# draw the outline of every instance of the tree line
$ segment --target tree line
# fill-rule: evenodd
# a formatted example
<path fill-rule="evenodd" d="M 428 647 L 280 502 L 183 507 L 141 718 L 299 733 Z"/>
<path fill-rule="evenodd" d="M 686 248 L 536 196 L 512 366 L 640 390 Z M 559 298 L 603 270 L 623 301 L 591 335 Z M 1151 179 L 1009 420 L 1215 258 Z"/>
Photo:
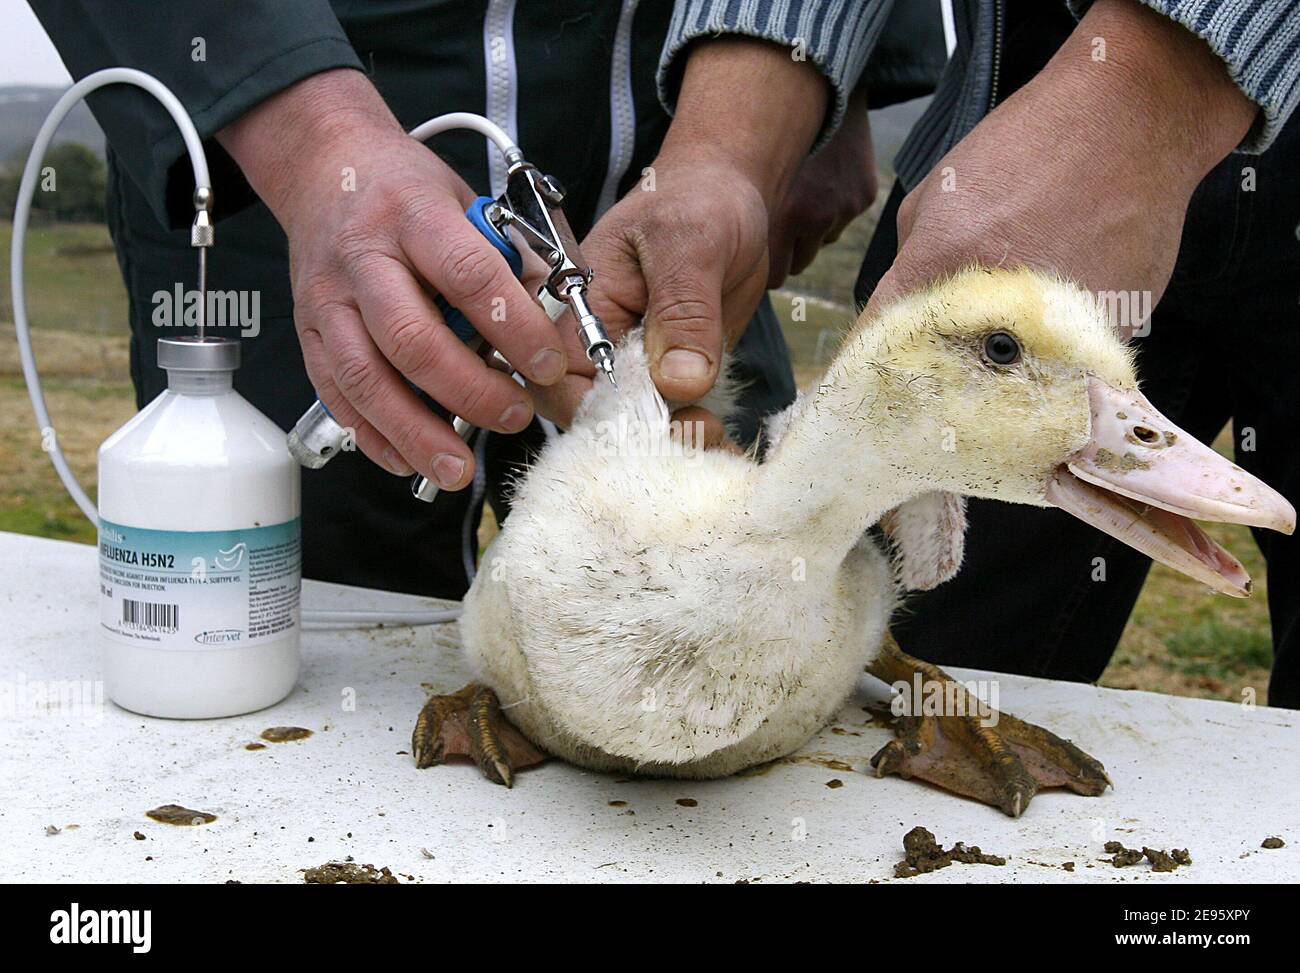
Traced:
<path fill-rule="evenodd" d="M 77 142 L 60 142 L 47 151 L 33 201 L 33 219 L 55 222 L 103 222 L 105 217 L 106 167 L 103 159 L 85 145 Z M 15 155 L 0 167 L 0 218 L 7 219 L 13 215 L 20 183 L 28 152 L 24 151 Z"/>

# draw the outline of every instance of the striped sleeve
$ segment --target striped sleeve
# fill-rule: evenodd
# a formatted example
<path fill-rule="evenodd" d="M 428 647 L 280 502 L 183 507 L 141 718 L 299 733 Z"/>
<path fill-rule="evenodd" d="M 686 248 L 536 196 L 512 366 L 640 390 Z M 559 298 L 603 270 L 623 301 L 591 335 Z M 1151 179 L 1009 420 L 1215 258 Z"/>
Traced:
<path fill-rule="evenodd" d="M 842 119 L 850 97 L 895 0 L 677 0 L 661 57 L 658 75 L 659 95 L 666 109 L 672 113 L 684 63 L 681 53 L 695 40 L 723 35 L 741 35 L 767 40 L 790 48 L 793 56 L 805 58 L 824 72 L 835 93 L 834 102 L 817 140 L 817 148 L 830 138 Z"/>
<path fill-rule="evenodd" d="M 1244 94 L 1261 107 L 1260 117 L 1238 150 L 1248 152 L 1262 152 L 1273 142 L 1300 102 L 1300 0 L 1140 0 L 1147 6 L 1179 23 L 1204 40 L 1225 63 L 1231 77 Z M 1080 16 L 1090 4 L 1091 0 L 1069 0 L 1073 12 Z"/>

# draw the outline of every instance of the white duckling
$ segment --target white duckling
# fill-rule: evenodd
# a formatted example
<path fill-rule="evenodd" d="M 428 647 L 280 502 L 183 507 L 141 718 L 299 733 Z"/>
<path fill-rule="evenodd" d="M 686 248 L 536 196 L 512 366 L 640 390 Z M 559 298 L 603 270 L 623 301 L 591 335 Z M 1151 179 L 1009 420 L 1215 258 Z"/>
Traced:
<path fill-rule="evenodd" d="M 548 754 L 597 770 L 679 777 L 720 777 L 795 751 L 836 715 L 864 668 L 891 683 L 950 682 L 940 670 L 901 654 L 887 632 L 904 588 L 931 587 L 960 567 L 965 494 L 1065 509 L 1221 591 L 1244 596 L 1249 582 L 1240 564 L 1193 525 L 1188 516 L 1293 530 L 1295 512 L 1281 496 L 1172 425 L 1139 394 L 1131 355 L 1094 300 L 1071 284 L 1036 272 L 970 269 L 897 303 L 850 334 L 821 384 L 770 423 L 767 461 L 722 450 L 685 450 L 670 428 L 669 410 L 650 382 L 640 336 L 629 337 L 618 354 L 621 390 L 597 383 L 568 433 L 551 441 L 518 486 L 512 511 L 464 602 L 461 632 L 482 682 L 430 700 L 417 723 L 412 749 L 421 767 L 454 753 L 471 753 L 489 778 L 509 785 L 515 769 Z M 973 702 L 963 713 L 900 720 L 898 738 L 873 758 L 877 772 L 921 776 L 1019 815 L 1039 787 L 1064 785 L 1086 794 L 1099 794 L 1109 782 L 1100 763 L 1051 733 Z M 891 535 L 893 552 L 866 532 L 877 522 Z"/>

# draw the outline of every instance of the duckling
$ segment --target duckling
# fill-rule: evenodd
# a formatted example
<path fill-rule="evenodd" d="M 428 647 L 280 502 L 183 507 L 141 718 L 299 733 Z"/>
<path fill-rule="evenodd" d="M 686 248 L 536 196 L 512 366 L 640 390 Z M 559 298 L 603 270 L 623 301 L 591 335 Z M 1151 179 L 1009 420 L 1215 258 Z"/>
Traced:
<path fill-rule="evenodd" d="M 1034 271 L 973 268 L 936 283 L 855 326 L 820 383 L 769 423 L 767 456 L 692 448 L 649 378 L 642 339 L 633 333 L 619 350 L 620 389 L 597 382 L 567 433 L 552 440 L 517 485 L 512 510 L 464 602 L 461 637 L 481 679 L 456 695 L 432 697 L 418 719 L 412 747 L 418 767 L 469 752 L 490 779 L 510 786 L 515 770 L 549 754 L 594 770 L 687 778 L 722 777 L 793 752 L 832 720 L 865 670 L 902 690 L 940 685 L 957 704 L 932 715 L 913 703 L 892 741 L 871 759 L 876 773 L 920 777 L 1019 815 L 1041 787 L 1066 786 L 1083 795 L 1099 795 L 1110 782 L 1101 763 L 1049 731 L 990 709 L 937 668 L 903 654 L 888 634 L 890 618 L 908 589 L 933 587 L 961 566 L 965 496 L 1061 507 L 1219 591 L 1244 596 L 1250 582 L 1240 564 L 1189 521 L 1192 516 L 1293 531 L 1296 514 L 1285 499 L 1169 422 L 1139 393 L 1133 357 L 1093 298 L 1067 281 Z M 889 540 L 867 531 L 879 523 Z"/>

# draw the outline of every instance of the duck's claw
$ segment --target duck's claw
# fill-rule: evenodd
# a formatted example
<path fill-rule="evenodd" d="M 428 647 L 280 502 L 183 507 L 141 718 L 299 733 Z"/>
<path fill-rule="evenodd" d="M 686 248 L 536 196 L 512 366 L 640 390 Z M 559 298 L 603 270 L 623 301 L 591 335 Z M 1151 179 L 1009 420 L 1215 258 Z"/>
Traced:
<path fill-rule="evenodd" d="M 453 694 L 431 696 L 419 714 L 412 736 L 412 751 L 418 768 L 423 769 L 443 762 L 448 756 L 461 755 L 470 756 L 489 780 L 511 788 L 516 770 L 542 762 L 546 758 L 503 715 L 495 692 L 482 684 L 472 683 Z"/>
<path fill-rule="evenodd" d="M 955 703 L 954 712 L 940 715 L 902 716 L 895 723 L 896 738 L 884 746 L 870 761 L 878 777 L 894 773 L 906 778 L 917 777 L 958 793 L 997 807 L 1014 818 L 1021 815 L 1039 789 L 1064 786 L 1089 797 L 1101 794 L 1111 783 L 1102 764 L 1071 743 L 1042 728 L 995 710 L 978 700 L 938 668 L 905 655 L 889 637 L 884 650 L 868 671 L 889 683 L 903 682 L 911 688 L 918 673 L 924 684 L 943 684 L 933 698 Z"/>

